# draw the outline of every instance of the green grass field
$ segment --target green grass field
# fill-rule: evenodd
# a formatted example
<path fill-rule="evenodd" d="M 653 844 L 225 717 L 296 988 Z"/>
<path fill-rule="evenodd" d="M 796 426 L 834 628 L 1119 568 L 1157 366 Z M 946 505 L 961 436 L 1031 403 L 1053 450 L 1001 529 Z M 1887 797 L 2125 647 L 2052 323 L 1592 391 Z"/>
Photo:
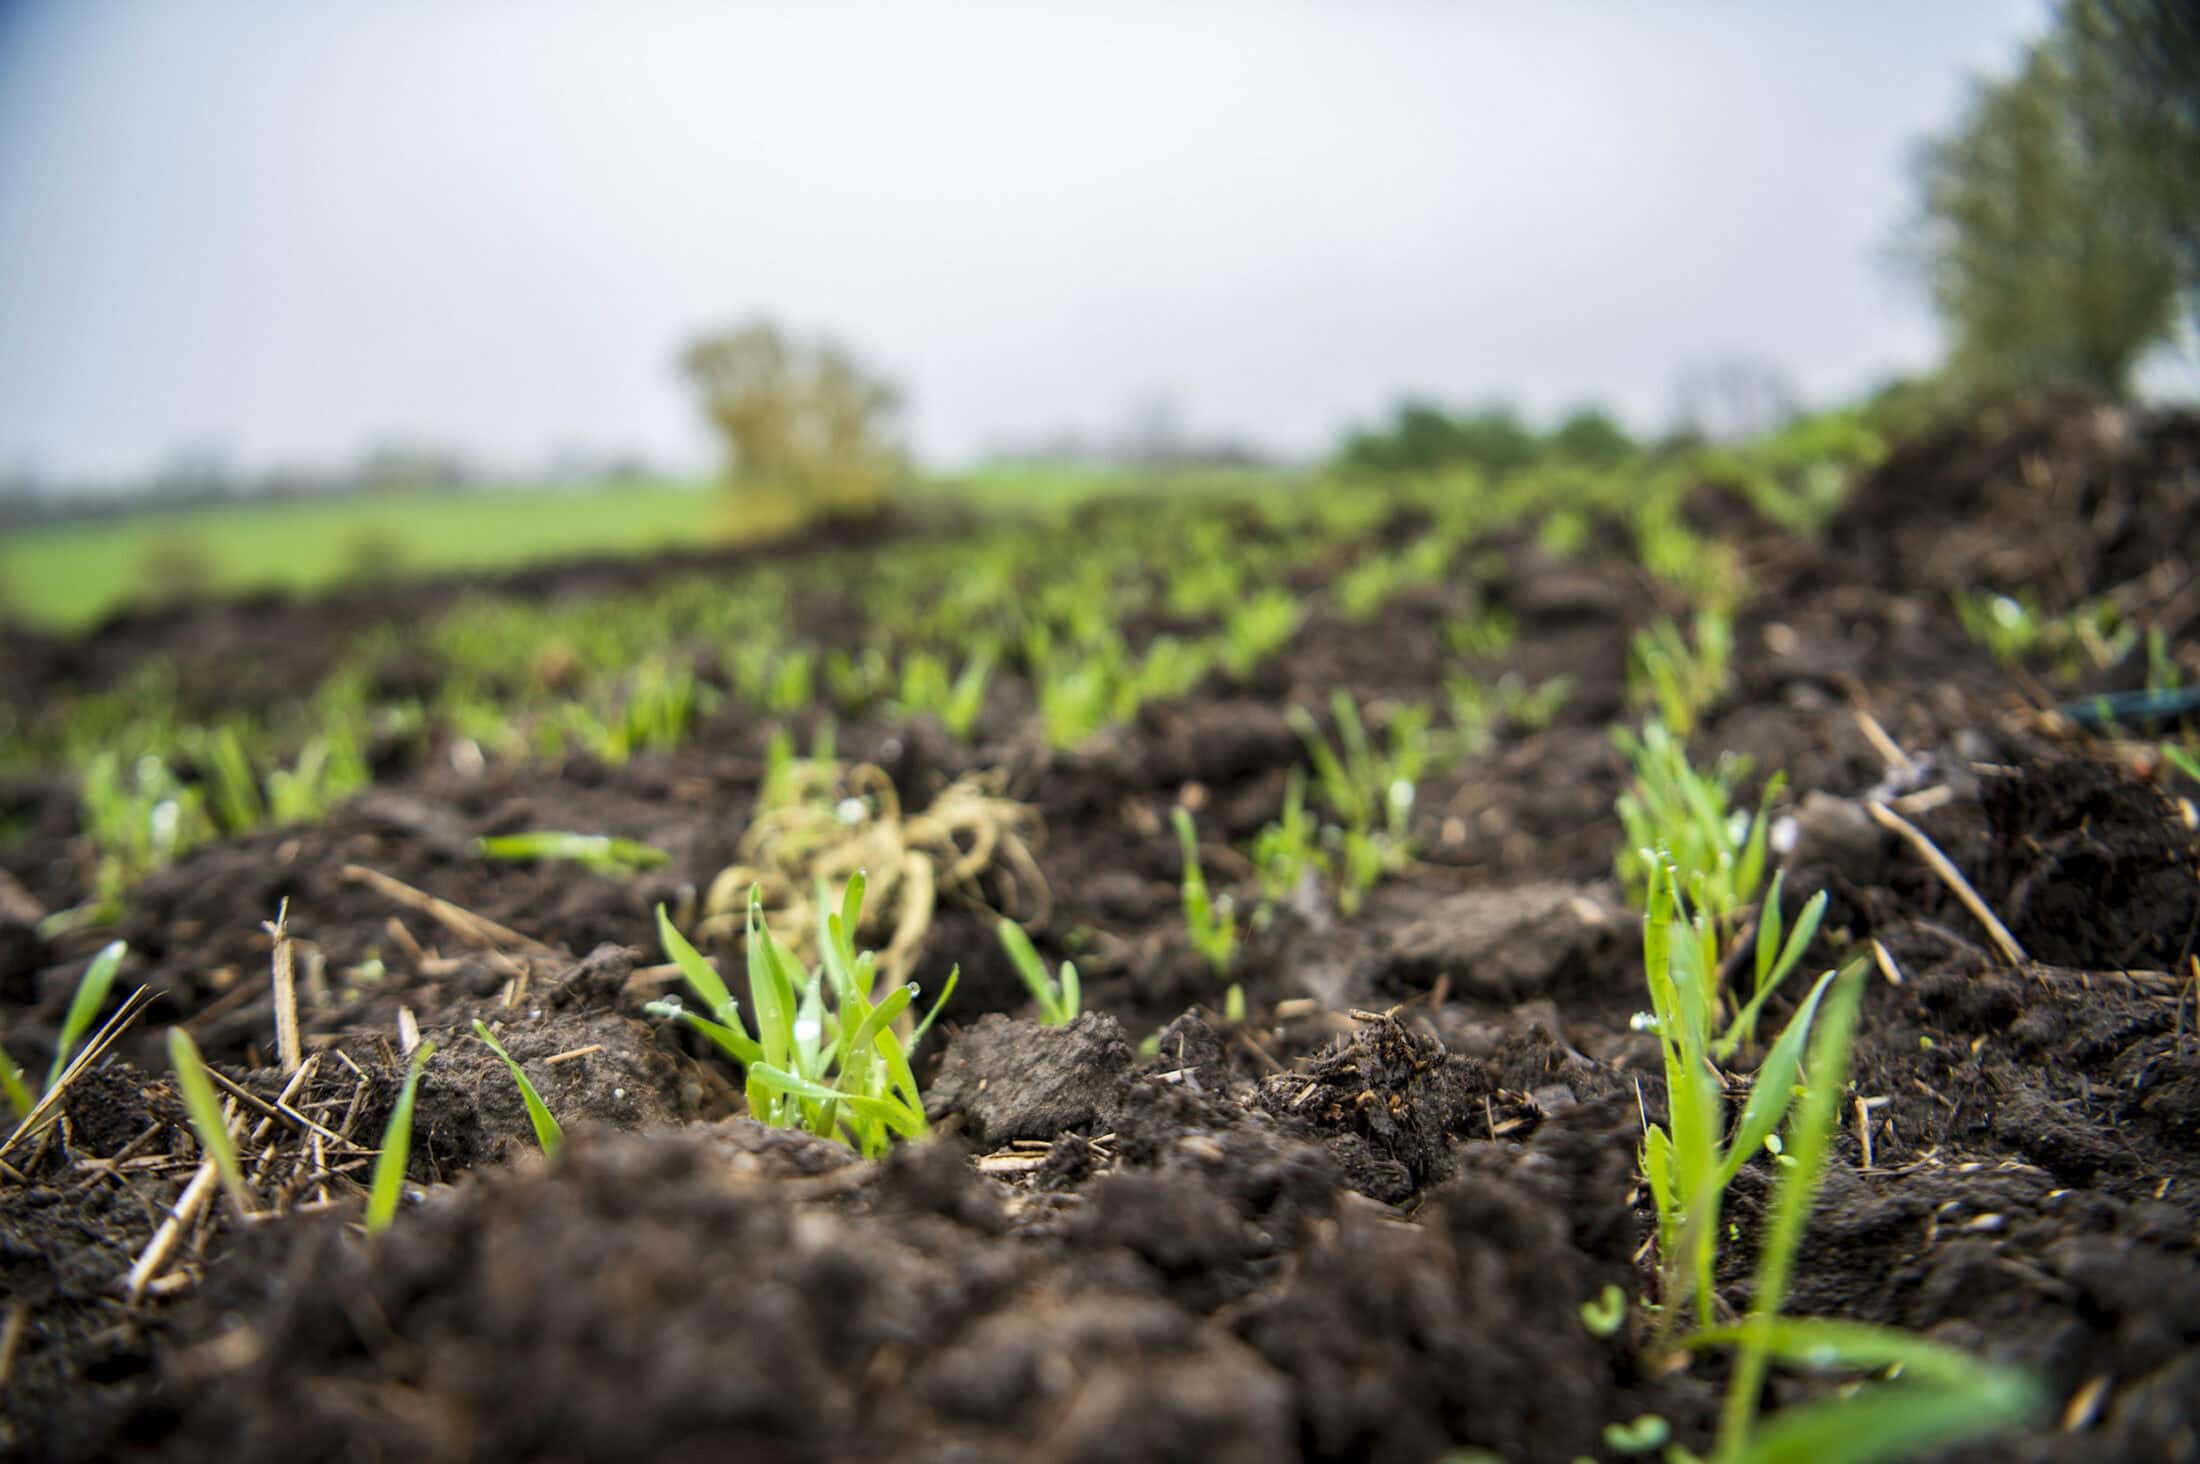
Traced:
<path fill-rule="evenodd" d="M 362 495 L 327 501 L 245 504 L 34 529 L 11 535 L 0 546 L 0 601 L 9 615 L 49 629 L 76 630 L 159 590 L 195 587 L 222 593 L 261 589 L 310 591 L 348 580 L 509 568 L 554 559 L 702 544 L 729 528 L 726 500 L 696 484 L 651 482 L 575 491 L 530 488 L 462 493 L 427 490 Z"/>
<path fill-rule="evenodd" d="M 788 524 L 784 511 L 736 515 L 732 501 L 705 482 L 652 481 L 581 490 L 522 487 L 464 492 L 425 490 L 364 494 L 326 501 L 250 503 L 26 530 L 0 541 L 0 615 L 51 630 L 81 630 L 125 606 L 183 592 L 228 593 L 270 589 L 306 593 L 349 581 L 502 569 L 583 556 L 635 554 L 766 536 Z M 1014 467 L 925 482 L 910 491 L 912 501 L 954 499 L 986 510 L 1058 510 L 1119 493 L 1244 491 L 1281 481 L 1275 472 L 1236 469 L 1158 474 L 1099 468 Z"/>

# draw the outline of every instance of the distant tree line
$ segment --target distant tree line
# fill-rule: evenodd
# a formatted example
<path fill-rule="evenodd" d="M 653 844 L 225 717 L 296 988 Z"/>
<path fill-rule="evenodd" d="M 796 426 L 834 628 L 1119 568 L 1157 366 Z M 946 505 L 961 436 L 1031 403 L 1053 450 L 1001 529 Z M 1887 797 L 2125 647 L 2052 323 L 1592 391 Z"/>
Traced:
<path fill-rule="evenodd" d="M 1338 455 L 1339 467 L 1388 472 L 1422 472 L 1461 467 L 1473 468 L 1494 479 L 1545 460 L 1559 460 L 1591 468 L 1610 468 L 1637 458 L 1644 449 L 1615 418 L 1600 408 L 1586 407 L 1569 414 L 1547 431 L 1537 431 L 1510 405 L 1490 404 L 1456 414 L 1426 400 L 1407 400 L 1396 407 L 1389 425 L 1351 432 Z"/>

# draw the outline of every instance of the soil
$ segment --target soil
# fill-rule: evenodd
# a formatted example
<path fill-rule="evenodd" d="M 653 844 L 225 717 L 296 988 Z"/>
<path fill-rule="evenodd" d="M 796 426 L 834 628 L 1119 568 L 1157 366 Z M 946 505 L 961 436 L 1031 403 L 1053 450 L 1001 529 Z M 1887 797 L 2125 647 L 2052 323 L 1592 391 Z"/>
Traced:
<path fill-rule="evenodd" d="M 1171 805 L 1198 804 L 1211 882 L 1250 878 L 1232 849 L 1277 814 L 1302 748 L 1282 708 L 1427 697 L 1440 686 L 1449 586 L 1402 595 L 1365 624 L 1322 613 L 1244 686 L 1217 679 L 1068 755 L 1038 751 L 1021 729 L 1028 687 L 999 687 L 974 745 L 883 717 L 840 727 L 841 751 L 884 765 L 912 803 L 968 770 L 999 767 L 1046 818 L 1044 956 L 1079 961 L 1087 1014 L 1065 1029 L 1039 1027 L 982 910 L 944 903 L 913 975 L 930 992 L 959 964 L 962 981 L 922 1069 L 936 1138 L 878 1161 L 748 1120 L 731 1070 L 642 1008 L 667 990 L 652 919 L 730 863 L 762 781 L 767 719 L 729 706 L 680 749 L 627 762 L 481 767 L 438 744 L 320 822 L 208 844 L 132 890 L 120 930 L 43 940 L 36 919 L 83 894 L 72 790 L 50 779 L 0 789 L 0 1007 L 7 1050 L 41 1073 L 79 970 L 110 934 L 130 943 L 117 992 L 145 985 L 160 1001 L 68 1095 L 60 1121 L 0 1162 L 0 1451 L 25 1459 L 388 1459 L 1430 1460 L 1467 1446 L 1514 1460 L 1613 1458 L 1603 1427 L 1655 1412 L 1692 1448 L 1707 1449 L 1724 1375 L 1649 1369 L 1629 1339 L 1591 1336 L 1578 1309 L 1607 1285 L 1651 1289 L 1638 1142 L 1662 1103 L 1656 1043 L 1629 1021 L 1643 1004 L 1638 925 L 1613 878 L 1627 636 L 1669 606 L 1609 533 L 1575 561 L 1544 557 L 1524 532 L 1494 546 L 1519 644 L 1481 669 L 1574 678 L 1564 707 L 1419 788 L 1420 862 L 1346 921 L 1325 900 L 1287 900 L 1238 954 L 1246 1022 L 1184 936 Z M 1813 543 L 1726 511 L 1756 585 L 1737 630 L 1735 684 L 1698 739 L 1780 770 L 1787 898 L 1830 892 L 1814 965 L 1877 942 L 1838 1155 L 1810 1227 L 1789 1309 L 1894 1324 L 2041 1371 L 2055 1404 L 2036 1427 L 1957 1456 L 2038 1461 L 2200 1459 L 2200 859 L 2191 785 L 2050 715 L 2036 683 L 1998 668 L 1965 637 L 1950 589 L 2028 590 L 2052 608 L 2113 596 L 2188 641 L 2199 623 L 2200 422 L 2058 401 L 1899 452 Z M 82 642 L 7 641 L 11 699 L 113 682 L 147 659 L 177 657 L 206 705 L 254 705 L 360 629 L 366 606 L 199 607 L 112 623 Z M 197 1167 L 163 1052 L 174 1022 L 248 1095 L 261 1186 L 287 1213 L 245 1222 L 210 1204 L 139 1298 L 122 1281 Z M 362 1235 L 357 1181 L 398 1089 L 400 1009 L 442 1050 L 421 1078 L 406 1202 L 387 1232 Z M 628 836 L 668 850 L 669 867 L 634 879 L 477 859 L 476 836 L 548 825 Z M 287 899 L 313 1067 L 278 1116 L 267 922 Z M 2012 965 L 1944 882 L 1864 808 L 1887 800 L 1965 872 L 2026 953 Z M 1745 1304 L 1770 1171 L 1753 1163 L 1732 1190 L 1722 1300 Z M 465 1032 L 492 1021 L 573 1137 L 559 1162 L 544 1162 L 504 1066 Z M 402 881 L 526 938 L 472 944 L 359 871 Z M 500 587 L 549 597 L 639 581 L 652 565 L 538 571 Z M 1773 1405 L 1811 1385 L 1776 1378 Z"/>

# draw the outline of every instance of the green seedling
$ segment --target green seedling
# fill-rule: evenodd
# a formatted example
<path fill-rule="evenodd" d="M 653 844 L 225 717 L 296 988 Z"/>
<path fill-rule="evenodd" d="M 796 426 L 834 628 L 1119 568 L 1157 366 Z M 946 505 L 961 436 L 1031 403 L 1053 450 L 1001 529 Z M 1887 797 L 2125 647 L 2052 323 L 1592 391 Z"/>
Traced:
<path fill-rule="evenodd" d="M 432 1042 L 423 1042 L 414 1050 L 394 1105 L 371 1174 L 363 1225 L 370 1236 L 387 1228 L 395 1216 L 401 1197 L 409 1156 L 418 1079 L 436 1049 Z"/>
<path fill-rule="evenodd" d="M 1626 1292 L 1617 1284 L 1607 1284 L 1594 1299 L 1581 1304 L 1579 1312 L 1584 1328 L 1593 1336 L 1606 1340 L 1616 1335 L 1624 1324 L 1628 1306 Z"/>
<path fill-rule="evenodd" d="M 80 977 L 58 1035 L 55 1053 L 43 1083 L 34 1092 L 24 1071 L 0 1049 L 0 1093 L 19 1121 L 28 1118 L 40 1097 L 58 1085 L 77 1049 L 104 1009 L 117 970 L 127 948 L 124 942 L 115 941 L 100 949 Z"/>
<path fill-rule="evenodd" d="M 167 1040 L 171 1061 L 188 1117 L 204 1151 L 213 1161 L 235 1209 L 242 1215 L 252 1212 L 249 1193 L 221 1100 L 216 1094 L 198 1046 L 183 1026 L 170 1027 Z"/>
<path fill-rule="evenodd" d="M 1726 1186 L 1778 1128 L 1789 1107 L 1809 1030 L 1835 972 L 1828 971 L 1814 984 L 1760 1064 L 1731 1135 L 1727 1131 L 1723 1082 L 1712 1061 L 1716 936 L 1702 912 L 1690 913 L 1675 871 L 1654 861 L 1649 907 L 1644 921 L 1644 963 L 1654 1010 L 1646 1024 L 1659 1038 L 1667 1089 L 1667 1125 L 1646 1124 L 1642 1163 L 1658 1213 L 1658 1247 L 1666 1318 L 1677 1316 L 1682 1296 L 1693 1296 L 1699 1327 L 1711 1324 L 1719 1215 Z"/>
<path fill-rule="evenodd" d="M 1607 1424 L 1603 1430 L 1604 1443 L 1614 1452 L 1624 1456 L 1652 1453 L 1664 1447 L 1671 1439 L 1671 1427 L 1666 1419 L 1656 1414 L 1642 1414 L 1630 1422 Z"/>
<path fill-rule="evenodd" d="M 1401 708 L 1391 721 L 1386 752 L 1378 752 L 1368 735 L 1358 707 L 1346 691 L 1335 691 L 1331 705 L 1339 739 L 1333 748 L 1304 708 L 1291 707 L 1286 719 L 1306 744 L 1324 802 L 1345 827 L 1371 833 L 1379 829 L 1402 846 L 1414 800 L 1414 785 L 1427 766 L 1432 712 L 1425 703 Z"/>
<path fill-rule="evenodd" d="M 1744 817 L 1729 808 L 1732 786 L 1746 769 L 1730 758 L 1709 774 L 1691 766 L 1683 742 L 1655 719 L 1637 736 L 1623 727 L 1614 729 L 1614 742 L 1630 765 L 1634 780 L 1615 805 L 1628 841 L 1618 862 L 1618 873 L 1629 894 L 1642 897 L 1654 872 L 1645 850 L 1660 850 L 1660 858 L 1677 868 L 1691 903 L 1718 923 L 1730 924 L 1738 912 L 1755 898 L 1766 868 L 1770 807 L 1785 782 L 1778 774 L 1771 779 L 1755 816 Z"/>
<path fill-rule="evenodd" d="M 1500 607 L 1489 607 L 1481 610 L 1472 616 L 1445 621 L 1442 634 L 1450 649 L 1458 655 L 1483 659 L 1494 659 L 1506 655 L 1517 641 L 1517 622 L 1512 613 Z"/>
<path fill-rule="evenodd" d="M 483 1021 L 476 1019 L 472 1025 L 475 1033 L 506 1065 L 520 1093 L 542 1152 L 551 1159 L 557 1158 L 565 1143 L 561 1127 L 524 1071 Z"/>
<path fill-rule="evenodd" d="M 1013 921 L 1003 918 L 998 925 L 998 938 L 1040 1009 L 1042 1025 L 1065 1026 L 1076 1019 L 1081 1009 L 1081 985 L 1074 962 L 1063 961 L 1057 978 L 1049 975 L 1040 956 L 1023 930 Z"/>
<path fill-rule="evenodd" d="M 1237 935 L 1235 914 L 1226 895 L 1219 900 L 1211 899 L 1199 860 L 1197 836 L 1189 811 L 1178 805 L 1171 813 L 1183 856 L 1182 903 L 1191 944 L 1217 974 L 1227 971 L 1234 953 Z"/>
<path fill-rule="evenodd" d="M 80 978 L 64 1018 L 55 1055 L 46 1077 L 45 1088 L 48 1092 L 58 1083 L 78 1045 L 93 1026 L 104 1007 L 118 967 L 127 949 L 123 941 L 112 941 L 93 958 Z"/>
<path fill-rule="evenodd" d="M 944 729 L 958 741 L 968 741 L 983 708 L 996 657 L 990 648 L 982 647 L 966 661 L 960 672 L 951 681 L 944 658 L 926 651 L 912 652 L 903 663 L 898 708 L 904 716 L 929 713 L 937 718 Z"/>
<path fill-rule="evenodd" d="M 1260 882 L 1262 903 L 1256 923 L 1298 892 L 1308 878 L 1326 871 L 1328 861 L 1319 846 L 1320 830 L 1306 808 L 1306 780 L 1304 768 L 1292 767 L 1286 775 L 1285 796 L 1280 820 L 1264 826 L 1253 842 L 1252 859 Z"/>
<path fill-rule="evenodd" d="M 1784 1148 L 1790 1161 L 1780 1171 L 1760 1255 L 1749 1315 L 1736 1326 L 1703 1329 L 1684 1342 L 1692 1350 L 1732 1347 L 1737 1356 L 1721 1416 L 1716 1464 L 1767 1464 L 1791 1459 L 1856 1464 L 1898 1458 L 2016 1426 L 2036 1418 L 2045 1402 L 2035 1379 L 2020 1371 L 1986 1364 L 1961 1351 L 1894 1329 L 1837 1320 L 1780 1317 L 1799 1246 L 1827 1164 L 1847 1076 L 1864 972 L 1859 963 L 1843 972 L 1828 998 L 1810 1045 L 1807 1073 Z M 1796 1405 L 1759 1424 L 1757 1410 L 1767 1368 L 1774 1361 L 1815 1369 L 1896 1370 L 1898 1379 Z"/>
<path fill-rule="evenodd" d="M 1806 902 L 1792 930 L 1783 931 L 1782 900 L 1785 870 L 1777 873 L 1760 907 L 1754 947 L 1754 985 L 1751 997 L 1735 1015 L 1727 1033 L 1713 1046 L 1714 1056 L 1725 1061 L 1738 1049 L 1753 1048 L 1763 1005 L 1799 964 L 1821 924 L 1829 897 L 1823 890 Z"/>
<path fill-rule="evenodd" d="M 1232 982 L 1225 991 L 1223 1015 L 1226 1023 L 1231 1026 L 1244 1026 L 1248 1014 L 1246 997 L 1241 983 Z"/>
<path fill-rule="evenodd" d="M 1659 720 L 1683 740 L 1695 730 L 1698 720 L 1726 691 L 1731 679 L 1733 630 L 1729 616 L 1706 609 L 1695 616 L 1693 643 L 1672 620 L 1661 620 L 1635 635 L 1631 647 L 1628 676 L 1629 700 L 1635 705 L 1654 709 Z"/>
<path fill-rule="evenodd" d="M 620 878 L 667 865 L 671 857 L 666 851 L 640 842 L 612 836 L 549 831 L 535 832 L 478 838 L 475 849 L 486 858 L 516 862 L 562 861 L 578 863 L 596 873 Z"/>
<path fill-rule="evenodd" d="M 2047 624 L 2037 604 L 2028 596 L 2019 597 L 1983 590 L 1957 592 L 1953 600 L 1960 620 L 1973 641 L 1987 649 L 1997 662 L 2006 667 L 2019 664 L 2047 638 Z"/>
<path fill-rule="evenodd" d="M 257 775 L 234 726 L 224 726 L 203 740 L 200 753 L 213 788 L 213 803 L 225 829 L 231 833 L 247 832 L 266 821 L 266 812 L 261 800 Z"/>
<path fill-rule="evenodd" d="M 1305 619 L 1307 608 L 1299 597 L 1284 589 L 1268 589 L 1243 600 L 1230 610 L 1223 621 L 1221 660 L 1228 673 L 1241 680 L 1250 675 L 1258 665 L 1290 643 Z"/>
<path fill-rule="evenodd" d="M 837 910 L 821 885 L 817 895 L 819 965 L 806 976 L 762 920 L 760 891 L 752 887 L 745 930 L 748 983 L 757 1031 L 752 1037 L 725 982 L 657 907 L 660 939 L 709 1014 L 690 1013 L 675 1000 L 649 1004 L 650 1013 L 684 1021 L 744 1067 L 751 1116 L 771 1126 L 797 1128 L 847 1143 L 867 1157 L 882 1156 L 894 1141 L 927 1135 L 922 1100 L 907 1056 L 929 1028 L 960 978 L 952 970 L 930 1013 L 905 1042 L 896 1029 L 919 992 L 914 982 L 897 987 L 875 1002 L 876 955 L 853 948 L 866 883 L 860 873 L 849 881 Z"/>
<path fill-rule="evenodd" d="M 1412 857 L 1410 825 L 1417 782 L 1429 763 L 1434 743 L 1431 707 L 1424 703 L 1399 708 L 1390 721 L 1385 749 L 1378 752 L 1351 697 L 1340 688 L 1331 700 L 1338 741 L 1333 747 L 1303 708 L 1292 708 L 1286 717 L 1307 747 L 1321 799 L 1340 823 L 1323 832 L 1324 841 L 1339 850 L 1339 907 L 1348 916 L 1356 914 L 1365 893 L 1383 876 L 1408 867 Z"/>

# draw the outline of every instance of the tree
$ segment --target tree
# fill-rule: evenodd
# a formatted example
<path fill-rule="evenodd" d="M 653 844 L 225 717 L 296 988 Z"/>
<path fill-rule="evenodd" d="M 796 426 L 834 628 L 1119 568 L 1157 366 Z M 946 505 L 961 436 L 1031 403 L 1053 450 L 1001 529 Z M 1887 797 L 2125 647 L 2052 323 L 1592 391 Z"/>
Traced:
<path fill-rule="evenodd" d="M 1634 459 L 1639 453 L 1638 446 L 1622 425 L 1600 407 L 1587 406 L 1574 409 L 1548 436 L 1549 447 L 1562 459 L 1586 467 L 1601 469 L 1617 467 Z"/>
<path fill-rule="evenodd" d="M 872 511 L 906 469 L 906 458 L 893 427 L 901 396 L 893 385 L 873 375 L 833 342 L 790 340 L 773 322 L 761 321 L 695 341 L 683 354 L 682 367 L 701 392 L 705 411 L 725 443 L 728 482 L 739 492 L 786 500 L 801 508 L 843 514 Z"/>
<path fill-rule="evenodd" d="M 1958 130 L 1928 144 L 1921 157 L 1922 210 L 1916 255 L 1950 337 L 1949 370 L 1967 386 L 1989 390 L 2071 383 L 2122 395 L 2143 353 L 2169 335 L 2178 317 L 2180 295 L 2200 283 L 2200 24 L 2172 0 L 2069 0 L 2016 76 L 1979 87 Z"/>

